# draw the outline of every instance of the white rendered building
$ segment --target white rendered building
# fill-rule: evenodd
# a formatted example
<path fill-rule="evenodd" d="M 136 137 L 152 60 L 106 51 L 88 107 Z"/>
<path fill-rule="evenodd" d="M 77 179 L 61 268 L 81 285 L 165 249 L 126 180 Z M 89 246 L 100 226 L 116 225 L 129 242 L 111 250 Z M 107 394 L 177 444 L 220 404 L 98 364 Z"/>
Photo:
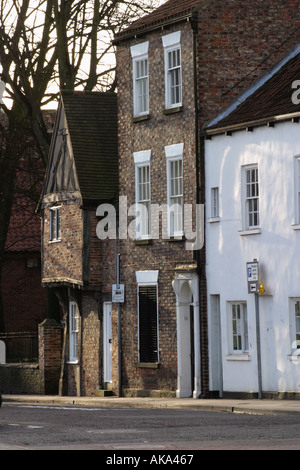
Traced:
<path fill-rule="evenodd" d="M 207 293 L 208 300 L 210 380 L 210 390 L 219 392 L 222 397 L 227 394 L 248 395 L 262 397 L 269 393 L 281 396 L 300 395 L 300 121 L 300 48 L 296 48 L 226 111 L 207 126 L 205 140 Z M 257 260 L 259 270 L 257 280 L 249 283 L 247 263 Z"/>

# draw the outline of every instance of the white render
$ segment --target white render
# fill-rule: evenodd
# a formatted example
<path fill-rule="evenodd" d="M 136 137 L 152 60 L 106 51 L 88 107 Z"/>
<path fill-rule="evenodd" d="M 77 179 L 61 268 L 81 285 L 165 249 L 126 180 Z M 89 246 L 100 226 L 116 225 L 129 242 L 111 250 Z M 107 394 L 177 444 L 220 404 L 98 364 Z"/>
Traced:
<path fill-rule="evenodd" d="M 259 295 L 259 304 L 262 374 L 262 392 L 300 392 L 300 349 L 295 349 L 293 324 L 293 300 L 300 297 L 300 227 L 295 216 L 295 157 L 300 155 L 300 124 L 287 121 L 276 123 L 273 127 L 263 126 L 254 128 L 252 132 L 236 131 L 229 135 L 216 135 L 205 141 L 206 186 L 206 243 L 210 373 L 210 389 L 222 392 L 243 392 L 258 393 L 258 385 L 255 309 L 255 294 L 248 294 L 246 263 L 258 259 L 260 271 L 259 282 L 263 284 L 265 292 Z M 243 231 L 242 218 L 241 174 L 243 165 L 258 164 L 260 217 L 259 230 Z M 228 306 L 231 301 L 247 302 L 249 352 L 241 354 L 233 354 L 230 350 L 230 325 Z M 211 209 L 211 188 L 219 187 L 219 218 L 210 219 Z"/>

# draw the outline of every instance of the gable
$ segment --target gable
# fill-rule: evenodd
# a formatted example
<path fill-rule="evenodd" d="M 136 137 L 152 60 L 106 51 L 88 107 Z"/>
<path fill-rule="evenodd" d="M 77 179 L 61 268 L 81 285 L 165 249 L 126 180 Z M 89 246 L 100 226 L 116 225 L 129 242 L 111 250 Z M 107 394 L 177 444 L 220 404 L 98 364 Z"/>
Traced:
<path fill-rule="evenodd" d="M 117 125 L 117 97 L 115 93 L 82 92 L 82 93 L 63 91 L 61 97 L 55 129 L 50 152 L 44 194 L 50 194 L 64 192 L 80 194 L 84 204 L 98 204 L 104 201 L 112 201 L 117 194 L 118 182 L 118 148 Z"/>
<path fill-rule="evenodd" d="M 80 191 L 75 164 L 66 116 L 63 104 L 61 101 L 58 111 L 55 128 L 53 136 L 48 165 L 46 182 L 45 187 L 44 194 L 49 194 L 67 192 Z"/>

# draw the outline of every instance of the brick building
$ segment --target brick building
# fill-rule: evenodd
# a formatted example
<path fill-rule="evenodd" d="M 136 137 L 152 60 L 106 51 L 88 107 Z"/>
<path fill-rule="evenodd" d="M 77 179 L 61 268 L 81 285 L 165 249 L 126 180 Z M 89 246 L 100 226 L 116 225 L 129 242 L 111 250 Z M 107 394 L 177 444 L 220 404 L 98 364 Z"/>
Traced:
<path fill-rule="evenodd" d="M 117 106 L 116 95 L 112 93 L 84 93 L 62 92 L 50 152 L 41 206 L 42 214 L 42 284 L 54 291 L 60 302 L 64 329 L 62 355 L 64 365 L 62 369 L 59 392 L 71 395 L 91 395 L 111 382 L 111 286 L 115 279 L 115 240 L 99 239 L 96 230 L 100 219 L 97 215 L 97 206 L 107 203 L 115 205 L 118 188 L 117 167 Z"/>
<path fill-rule="evenodd" d="M 155 389 L 183 396 L 197 397 L 219 390 L 210 390 L 208 381 L 207 306 L 205 264 L 205 251 L 200 231 L 196 245 L 192 246 L 196 229 L 196 203 L 201 208 L 205 203 L 205 193 L 203 149 L 199 143 L 199 130 L 299 41 L 300 35 L 300 16 L 299 1 L 193 0 L 169 0 L 151 14 L 137 21 L 114 38 L 117 49 L 119 150 L 119 193 L 124 203 L 120 215 L 137 203 L 137 212 L 131 209 L 129 214 L 137 218 L 130 224 L 131 232 L 123 235 L 120 241 L 121 265 L 121 282 L 125 282 L 126 298 L 122 308 L 122 393 L 152 393 Z M 161 233 L 158 232 L 157 206 L 167 209 L 161 215 Z M 191 206 L 193 210 L 191 224 L 188 216 Z M 113 374 L 113 383 L 118 378 Z"/>

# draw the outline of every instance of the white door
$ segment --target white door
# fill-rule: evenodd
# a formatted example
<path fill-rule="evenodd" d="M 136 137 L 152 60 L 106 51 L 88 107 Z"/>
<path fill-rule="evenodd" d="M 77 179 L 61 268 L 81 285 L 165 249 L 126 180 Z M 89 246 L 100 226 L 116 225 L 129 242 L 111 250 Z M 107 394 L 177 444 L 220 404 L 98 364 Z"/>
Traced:
<path fill-rule="evenodd" d="M 103 346 L 104 354 L 104 382 L 109 383 L 107 382 L 112 382 L 112 321 L 111 317 L 112 313 L 112 302 L 105 302 L 103 308 L 103 330 L 104 348 Z"/>

